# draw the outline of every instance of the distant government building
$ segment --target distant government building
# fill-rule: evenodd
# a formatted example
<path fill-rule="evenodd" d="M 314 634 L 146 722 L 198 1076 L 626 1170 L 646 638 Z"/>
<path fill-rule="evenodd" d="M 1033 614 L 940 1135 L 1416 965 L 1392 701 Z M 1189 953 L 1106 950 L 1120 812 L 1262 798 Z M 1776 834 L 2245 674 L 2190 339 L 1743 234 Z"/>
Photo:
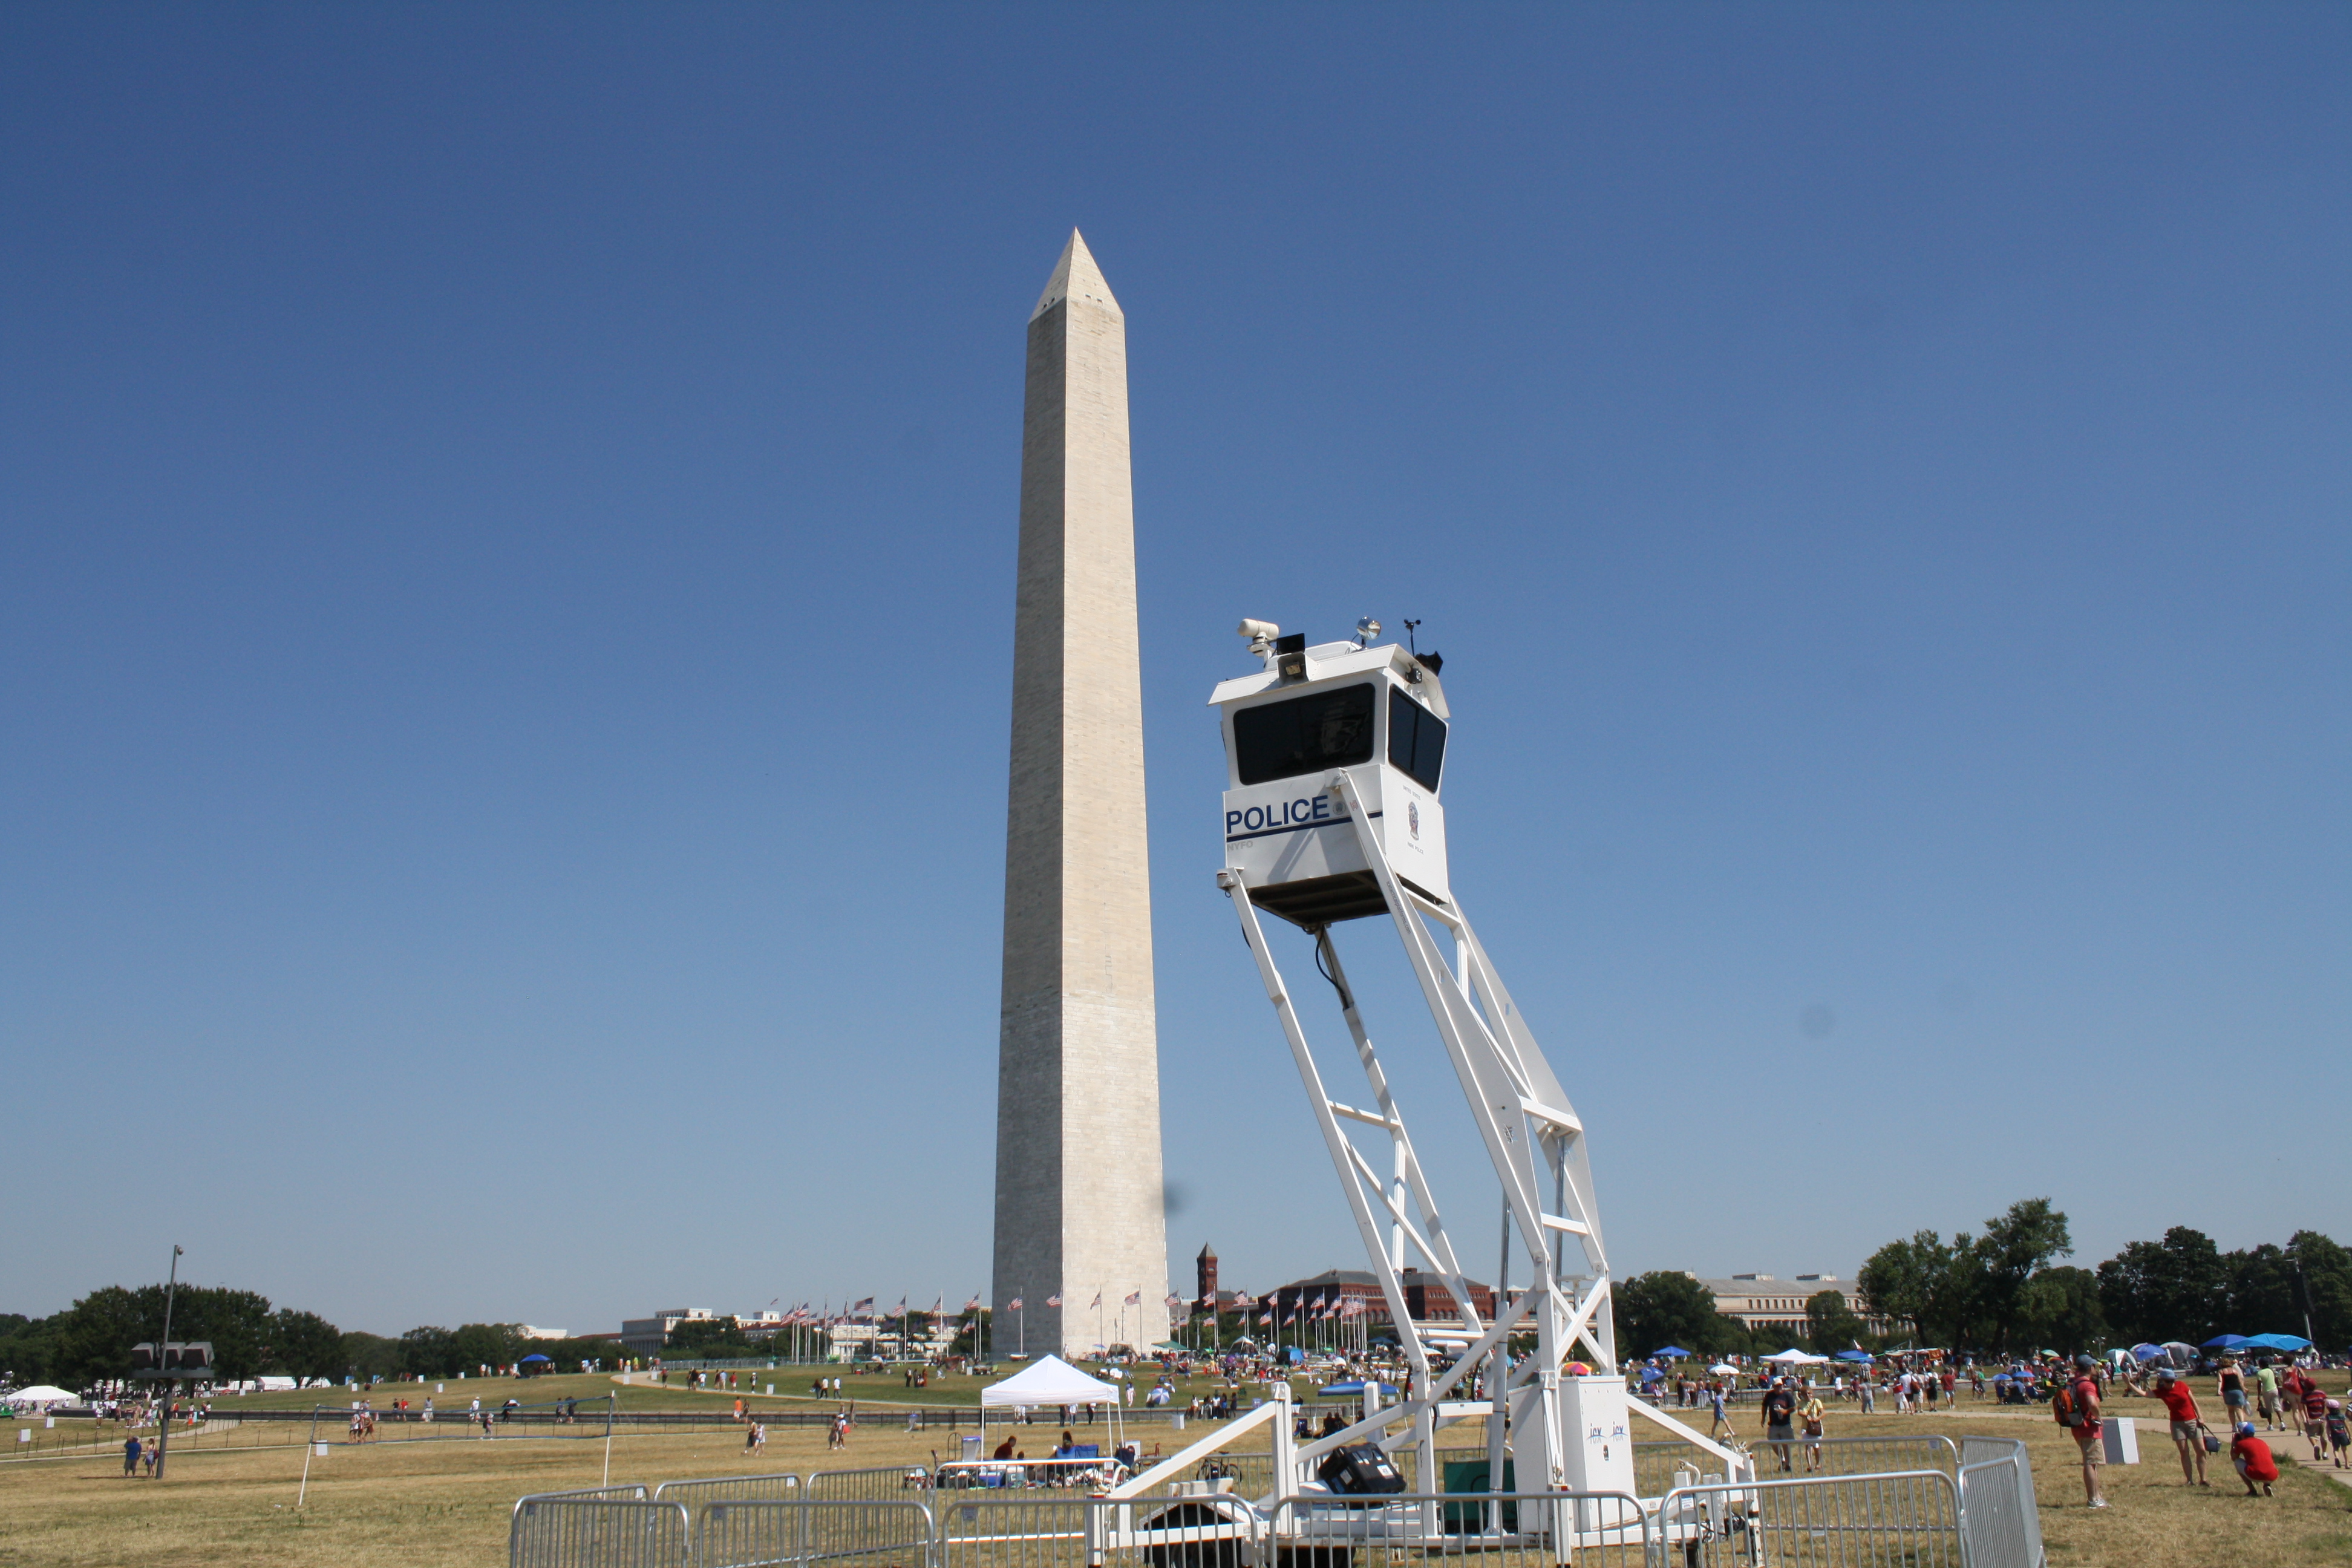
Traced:
<path fill-rule="evenodd" d="M 1699 1279 L 1698 1282 L 1714 1295 L 1717 1312 L 1737 1319 L 1751 1330 L 1803 1331 L 1807 1326 L 1806 1301 L 1822 1290 L 1838 1289 L 1850 1311 L 1863 1320 L 1872 1333 L 1885 1333 L 1889 1328 L 1887 1321 L 1868 1312 L 1858 1291 L 1832 1274 L 1805 1273 L 1783 1282 L 1769 1273 L 1737 1274 L 1727 1279 Z"/>

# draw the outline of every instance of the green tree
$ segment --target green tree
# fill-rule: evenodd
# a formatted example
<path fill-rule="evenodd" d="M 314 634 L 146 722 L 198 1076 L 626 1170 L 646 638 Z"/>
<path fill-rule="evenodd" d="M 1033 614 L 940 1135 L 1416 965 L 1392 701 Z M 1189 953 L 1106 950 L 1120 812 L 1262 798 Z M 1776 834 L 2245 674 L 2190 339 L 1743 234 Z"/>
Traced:
<path fill-rule="evenodd" d="M 1858 1347 L 1867 1325 L 1851 1310 L 1843 1292 L 1832 1288 L 1815 1293 L 1807 1300 L 1808 1341 L 1814 1354 L 1834 1355 L 1843 1351 Z"/>
<path fill-rule="evenodd" d="M 1965 1282 L 1958 1278 L 1960 1253 L 1965 1247 L 1965 1236 L 1948 1246 L 1936 1231 L 1922 1229 L 1907 1238 L 1885 1244 L 1865 1261 L 1857 1278 L 1857 1286 L 1874 1314 L 1908 1326 L 1922 1346 L 1947 1342 L 1958 1328 Z"/>
<path fill-rule="evenodd" d="M 2017 1342 L 2025 1292 L 2053 1258 L 2072 1254 L 2068 1220 L 2047 1198 L 2032 1198 L 2014 1203 L 2001 1216 L 1986 1221 L 1983 1232 L 1971 1246 L 1958 1241 L 1967 1257 L 1965 1289 L 1967 1318 L 1959 1329 L 1970 1343 L 2005 1350 L 2029 1348 Z"/>
<path fill-rule="evenodd" d="M 2230 1314 L 2228 1268 L 2212 1239 L 2191 1227 L 2173 1226 L 2157 1242 L 2133 1242 L 2096 1267 L 2102 1309 L 2113 1331 L 2126 1343 L 2178 1341 L 2198 1345 L 2227 1329 L 2223 1320 Z"/>
<path fill-rule="evenodd" d="M 0 1376 L 14 1385 L 22 1386 L 54 1381 L 62 1374 L 58 1369 L 58 1355 L 57 1318 L 33 1319 L 18 1314 L 0 1314 Z"/>
<path fill-rule="evenodd" d="M 2298 1231 L 2290 1237 L 2286 1249 L 2292 1261 L 2300 1265 L 2299 1292 L 2307 1295 L 2312 1334 L 2319 1345 L 2333 1348 L 2352 1343 L 2352 1251 L 2315 1231 Z"/>
<path fill-rule="evenodd" d="M 520 1355 L 521 1341 L 518 1324 L 463 1324 L 452 1333 L 451 1349 L 457 1363 L 457 1370 L 472 1375 L 481 1367 L 499 1367 L 512 1364 Z"/>
<path fill-rule="evenodd" d="M 352 1331 L 340 1334 L 338 1350 L 341 1372 L 356 1376 L 362 1384 L 377 1377 L 390 1378 L 398 1376 L 401 1369 L 401 1341 L 363 1331 Z"/>
<path fill-rule="evenodd" d="M 680 1321 L 665 1338 L 665 1354 L 677 1359 L 743 1359 L 766 1354 L 765 1347 L 752 1343 L 731 1317 Z"/>
<path fill-rule="evenodd" d="M 294 1376 L 300 1379 L 339 1376 L 344 1369 L 340 1331 L 315 1313 L 282 1308 L 271 1315 L 260 1370 L 272 1374 Z"/>
<path fill-rule="evenodd" d="M 1696 1279 L 1682 1271 L 1664 1270 L 1632 1276 L 1612 1287 L 1611 1302 L 1620 1360 L 1640 1359 L 1671 1343 L 1706 1356 L 1746 1351 L 1748 1336 L 1743 1324 L 1717 1311 L 1712 1293 Z"/>
<path fill-rule="evenodd" d="M 2111 1335 L 2101 1306 L 2099 1281 L 2092 1270 L 2063 1265 L 2037 1270 L 2019 1291 L 2015 1301 L 2017 1334 L 2027 1342 L 2008 1344 L 2010 1349 L 2047 1348 L 2068 1353 L 2100 1351 L 2106 1347 Z"/>
<path fill-rule="evenodd" d="M 399 1366 L 406 1375 L 422 1378 L 446 1378 L 465 1370 L 453 1331 L 436 1326 L 418 1326 L 402 1334 L 399 1343 Z"/>

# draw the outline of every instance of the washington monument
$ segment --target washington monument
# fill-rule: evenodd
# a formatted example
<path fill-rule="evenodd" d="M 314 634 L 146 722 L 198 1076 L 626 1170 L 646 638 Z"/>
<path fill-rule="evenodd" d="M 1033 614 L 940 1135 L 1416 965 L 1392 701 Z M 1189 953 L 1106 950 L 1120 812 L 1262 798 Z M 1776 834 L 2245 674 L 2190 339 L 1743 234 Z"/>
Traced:
<path fill-rule="evenodd" d="M 1165 1246 L 1123 313 L 1082 239 L 1074 232 L 1028 323 L 1006 864 L 992 1292 L 994 1352 L 1066 1354 L 1123 1340 L 1145 1347 L 1167 1338 Z"/>

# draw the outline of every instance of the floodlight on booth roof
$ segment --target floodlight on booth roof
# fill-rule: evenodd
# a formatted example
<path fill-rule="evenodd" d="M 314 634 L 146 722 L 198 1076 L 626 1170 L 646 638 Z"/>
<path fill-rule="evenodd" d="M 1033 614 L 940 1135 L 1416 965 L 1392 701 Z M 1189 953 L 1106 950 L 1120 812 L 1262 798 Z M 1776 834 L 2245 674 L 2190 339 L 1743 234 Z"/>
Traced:
<path fill-rule="evenodd" d="M 1372 638 L 1378 636 L 1381 628 L 1381 624 L 1378 620 L 1368 616 L 1360 619 L 1355 627 L 1357 647 L 1361 648 L 1367 646 Z"/>
<path fill-rule="evenodd" d="M 1251 653 L 1261 658 L 1266 657 L 1273 639 L 1280 635 L 1279 626 L 1270 621 L 1244 618 L 1237 628 L 1237 634 L 1248 639 Z"/>

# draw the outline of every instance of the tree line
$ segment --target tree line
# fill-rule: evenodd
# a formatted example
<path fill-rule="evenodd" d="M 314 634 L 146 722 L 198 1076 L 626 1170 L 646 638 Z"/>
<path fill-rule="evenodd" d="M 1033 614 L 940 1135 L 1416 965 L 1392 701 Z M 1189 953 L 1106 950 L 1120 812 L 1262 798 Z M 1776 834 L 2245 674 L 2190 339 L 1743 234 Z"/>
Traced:
<path fill-rule="evenodd" d="M 2352 1346 L 2352 1252 L 2317 1231 L 2296 1231 L 2287 1241 L 2223 1253 L 2210 1238 L 2189 1227 L 2174 1226 L 2158 1241 L 2135 1241 L 2092 1269 L 2057 1261 L 2073 1254 L 2068 1219 L 2047 1197 L 2021 1200 L 1973 1233 L 1923 1230 L 1879 1247 L 1864 1266 L 1855 1284 L 1872 1316 L 1889 1322 L 1891 1331 L 1874 1335 L 1835 1289 L 1811 1296 L 1803 1331 L 1755 1330 L 1715 1310 L 1713 1294 L 1686 1273 L 1664 1271 L 1632 1276 L 1612 1292 L 1620 1354 L 1630 1360 L 1671 1343 L 1706 1356 L 1773 1353 L 1793 1343 L 1819 1354 L 1916 1346 L 2007 1354 L 2049 1349 L 2070 1352 L 2179 1340 L 2195 1345 L 2223 1332 L 2308 1332 L 2323 1348 Z"/>
<path fill-rule="evenodd" d="M 557 1367 L 574 1370 L 582 1359 L 612 1363 L 624 1352 L 616 1342 L 604 1339 L 526 1340 L 516 1324 L 470 1323 L 453 1329 L 425 1325 L 394 1337 L 339 1329 L 315 1312 L 276 1307 L 259 1293 L 226 1288 L 182 1286 L 172 1302 L 171 1339 L 212 1342 L 217 1375 L 225 1381 L 280 1374 L 300 1378 L 448 1377 L 486 1366 L 513 1365 L 525 1353 L 545 1353 Z M 128 1375 L 133 1345 L 164 1339 L 165 1285 L 105 1287 L 46 1319 L 0 1312 L 0 1370 L 19 1384 L 50 1383 L 72 1389 Z"/>

